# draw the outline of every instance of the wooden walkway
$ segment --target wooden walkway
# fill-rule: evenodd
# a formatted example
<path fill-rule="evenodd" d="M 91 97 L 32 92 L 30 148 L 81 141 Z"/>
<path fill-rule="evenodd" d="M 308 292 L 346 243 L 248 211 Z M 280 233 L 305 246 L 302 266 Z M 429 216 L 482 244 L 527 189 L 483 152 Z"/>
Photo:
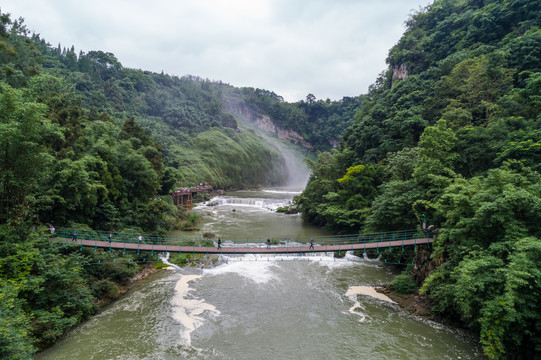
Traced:
<path fill-rule="evenodd" d="M 388 241 L 379 241 L 352 243 L 316 244 L 311 248 L 309 244 L 287 244 L 273 245 L 269 248 L 261 243 L 255 243 L 251 246 L 241 245 L 222 244 L 222 248 L 199 246 L 182 246 L 170 244 L 154 244 L 112 241 L 111 243 L 101 240 L 78 240 L 74 242 L 70 239 L 60 238 L 56 238 L 52 241 L 59 242 L 76 244 L 85 247 L 143 251 L 211 254 L 276 254 L 330 252 L 388 248 L 393 247 L 412 246 L 432 243 L 435 239 L 431 237 Z"/>

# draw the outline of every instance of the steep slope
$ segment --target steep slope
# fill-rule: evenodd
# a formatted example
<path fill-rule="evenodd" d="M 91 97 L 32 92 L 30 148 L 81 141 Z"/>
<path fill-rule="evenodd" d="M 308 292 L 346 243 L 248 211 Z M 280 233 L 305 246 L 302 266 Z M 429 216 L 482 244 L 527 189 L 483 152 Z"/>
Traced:
<path fill-rule="evenodd" d="M 534 1 L 454 1 L 442 0 L 413 15 L 407 22 L 407 30 L 397 45 L 390 50 L 387 69 L 370 89 L 337 151 L 323 154 L 312 164 L 313 172 L 306 189 L 296 202 L 305 220 L 342 232 L 381 231 L 418 227 L 426 217 L 429 224 L 437 226 L 439 235 L 430 262 L 416 264 L 412 274 L 432 300 L 434 313 L 447 321 L 461 324 L 478 333 L 485 353 L 490 358 L 535 358 L 541 352 L 541 308 L 537 299 L 541 294 L 541 251 L 541 195 L 540 182 L 541 134 L 539 97 L 541 93 L 541 3 Z"/>

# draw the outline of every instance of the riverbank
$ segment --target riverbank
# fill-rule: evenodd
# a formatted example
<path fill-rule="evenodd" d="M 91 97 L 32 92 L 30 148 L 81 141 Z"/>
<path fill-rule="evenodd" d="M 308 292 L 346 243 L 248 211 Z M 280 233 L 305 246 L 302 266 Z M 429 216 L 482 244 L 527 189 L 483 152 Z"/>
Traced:
<path fill-rule="evenodd" d="M 111 291 L 105 296 L 101 298 L 96 300 L 96 304 L 100 309 L 123 297 L 127 293 L 131 290 L 139 286 L 152 275 L 161 270 L 154 267 L 154 263 L 148 263 L 143 266 L 143 268 L 133 276 L 124 282 L 115 282 L 116 288 Z"/>
<path fill-rule="evenodd" d="M 390 285 L 385 286 L 387 287 L 377 287 L 373 289 L 378 293 L 386 296 L 412 315 L 419 316 L 431 320 L 435 320 L 432 314 L 431 309 L 431 303 L 429 298 L 425 295 L 420 295 L 415 293 L 411 294 L 397 294 L 393 292 Z"/>
<path fill-rule="evenodd" d="M 429 358 L 436 357 L 473 359 L 468 342 L 446 327 L 436 327 L 428 322 L 397 312 L 396 305 L 372 300 L 368 296 L 386 298 L 370 286 L 357 286 L 358 278 L 369 284 L 389 282 L 392 275 L 380 266 L 356 266 L 344 261 L 339 264 L 332 262 L 316 265 L 311 261 L 262 261 L 245 258 L 239 258 L 211 271 L 200 271 L 196 267 L 179 270 L 159 271 L 144 278 L 120 300 L 103 309 L 97 317 L 71 332 L 53 349 L 42 356 L 39 360 L 68 360 L 76 358 L 93 358 L 100 359 L 153 357 L 194 358 L 193 354 L 202 354 L 205 358 L 222 359 L 234 358 L 241 354 L 247 354 L 242 359 L 256 358 L 268 360 L 298 356 L 314 359 L 363 357 L 406 358 Z M 315 334 L 308 345 L 298 350 L 305 333 Z M 348 289 L 345 301 L 337 301 L 337 295 L 342 294 Z M 330 338 L 339 338 L 345 341 L 326 341 Z M 389 343 L 401 345 L 389 348 Z"/>
<path fill-rule="evenodd" d="M 151 262 L 143 265 L 142 269 L 133 276 L 122 283 L 116 282 L 116 289 L 105 296 L 97 300 L 96 304 L 100 309 L 123 297 L 125 295 L 131 290 L 140 286 L 153 275 L 163 270 L 170 270 L 175 268 L 161 262 L 157 263 Z M 211 268 L 222 263 L 219 257 L 200 254 L 195 255 L 191 254 L 183 254 L 172 260 L 172 263 L 180 267 L 194 267 L 202 269 L 207 268 Z"/>

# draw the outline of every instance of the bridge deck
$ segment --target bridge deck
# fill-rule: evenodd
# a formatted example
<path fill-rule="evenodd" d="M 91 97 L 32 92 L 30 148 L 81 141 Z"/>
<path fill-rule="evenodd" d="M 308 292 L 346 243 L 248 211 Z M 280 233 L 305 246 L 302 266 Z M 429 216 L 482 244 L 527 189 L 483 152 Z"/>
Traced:
<path fill-rule="evenodd" d="M 127 242 L 123 242 L 95 240 L 88 240 L 82 239 L 72 243 L 87 247 L 104 248 L 146 251 L 169 252 L 192 253 L 215 254 L 273 254 L 296 253 L 329 252 L 386 248 L 417 245 L 431 243 L 435 240 L 430 237 L 388 241 L 382 241 L 334 244 L 315 244 L 311 249 L 309 244 L 281 245 L 273 245 L 268 249 L 266 245 L 254 244 L 252 246 L 223 244 L 221 248 L 200 246 L 182 246 L 171 244 L 152 244 Z M 55 238 L 54 241 L 58 242 L 73 242 L 63 238 Z"/>

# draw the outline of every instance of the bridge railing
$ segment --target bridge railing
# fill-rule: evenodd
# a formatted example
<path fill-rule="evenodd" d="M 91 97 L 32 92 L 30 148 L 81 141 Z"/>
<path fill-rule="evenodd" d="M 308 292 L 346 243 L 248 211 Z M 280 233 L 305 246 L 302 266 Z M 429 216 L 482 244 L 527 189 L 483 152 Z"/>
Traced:
<path fill-rule="evenodd" d="M 142 238 L 141 244 L 188 246 L 211 247 L 215 246 L 217 239 L 211 239 L 199 237 L 187 238 L 179 238 L 164 236 L 128 233 L 122 233 L 90 231 L 77 231 L 75 237 L 72 229 L 61 228 L 57 230 L 54 235 L 55 238 L 64 238 L 66 243 L 84 240 L 99 241 L 129 244 L 130 243 L 138 244 L 140 235 Z M 427 232 L 416 230 L 404 230 L 400 231 L 362 234 L 356 235 L 347 235 L 315 236 L 310 238 L 290 239 L 277 239 L 273 238 L 273 244 L 279 243 L 277 246 L 297 246 L 310 243 L 312 238 L 315 245 L 322 246 L 339 245 L 348 246 L 346 245 L 380 242 L 397 241 L 404 241 L 414 239 L 424 239 L 432 237 Z M 244 239 L 240 240 L 222 239 L 223 246 L 239 246 L 249 244 L 255 244 L 258 246 L 266 246 L 266 239 L 258 238 L 260 239 Z"/>
<path fill-rule="evenodd" d="M 431 238 L 432 236 L 425 231 L 422 231 L 413 229 L 409 230 L 375 233 L 370 233 L 355 235 L 347 235 L 327 237 L 313 237 L 314 244 L 325 245 L 343 245 L 345 246 L 353 244 L 374 243 L 378 242 L 401 241 Z"/>

